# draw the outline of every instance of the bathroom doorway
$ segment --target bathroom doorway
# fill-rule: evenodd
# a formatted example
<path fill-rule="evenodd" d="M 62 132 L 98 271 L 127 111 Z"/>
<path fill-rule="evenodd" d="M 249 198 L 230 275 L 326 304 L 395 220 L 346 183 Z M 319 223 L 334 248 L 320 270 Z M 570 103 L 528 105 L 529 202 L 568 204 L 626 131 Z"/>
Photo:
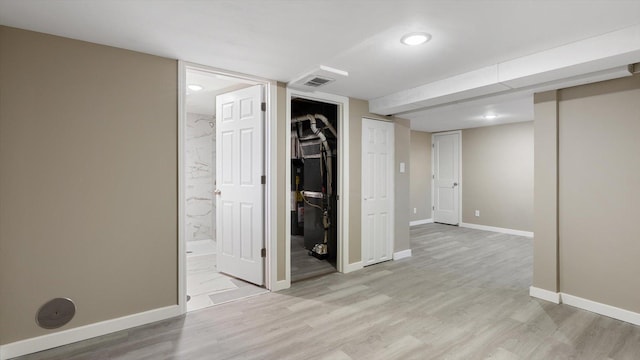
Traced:
<path fill-rule="evenodd" d="M 233 226 L 221 221 L 217 217 L 220 190 L 216 178 L 220 178 L 220 167 L 222 152 L 216 133 L 220 125 L 218 121 L 222 116 L 218 100 L 228 98 L 229 96 L 253 87 L 261 88 L 262 83 L 196 68 L 187 67 L 185 77 L 186 92 L 185 97 L 184 152 L 184 238 L 186 285 L 186 311 L 192 311 L 235 300 L 268 292 L 264 287 L 258 286 L 234 276 L 219 271 L 221 248 L 218 237 L 223 223 L 227 226 Z M 261 105 L 257 103 L 258 113 Z"/>

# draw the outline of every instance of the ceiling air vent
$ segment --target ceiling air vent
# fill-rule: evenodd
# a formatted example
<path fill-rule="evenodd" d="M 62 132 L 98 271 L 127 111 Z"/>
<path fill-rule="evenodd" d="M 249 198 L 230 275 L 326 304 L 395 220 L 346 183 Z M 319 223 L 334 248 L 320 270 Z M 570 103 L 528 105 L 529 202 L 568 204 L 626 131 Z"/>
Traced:
<path fill-rule="evenodd" d="M 292 80 L 287 85 L 288 87 L 306 92 L 311 91 L 315 91 L 323 86 L 330 85 L 326 88 L 331 88 L 333 82 L 348 77 L 348 72 L 322 65 L 299 76 Z"/>
<path fill-rule="evenodd" d="M 313 76 L 307 80 L 304 84 L 306 86 L 315 87 L 319 87 L 324 85 L 335 80 L 330 78 L 317 76 Z"/>

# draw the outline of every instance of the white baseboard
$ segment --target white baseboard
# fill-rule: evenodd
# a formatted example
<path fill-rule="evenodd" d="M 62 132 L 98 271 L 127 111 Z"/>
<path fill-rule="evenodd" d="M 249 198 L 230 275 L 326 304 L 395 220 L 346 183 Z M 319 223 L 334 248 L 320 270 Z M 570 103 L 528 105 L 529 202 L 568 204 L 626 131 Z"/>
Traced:
<path fill-rule="evenodd" d="M 414 226 L 426 224 L 433 223 L 433 219 L 431 217 L 430 219 L 426 219 L 420 220 L 410 221 L 409 225 L 412 226 Z"/>
<path fill-rule="evenodd" d="M 0 360 L 4 360 L 53 348 L 131 328 L 167 319 L 181 315 L 180 309 L 178 305 L 174 305 L 157 309 L 91 324 L 36 337 L 18 341 L 0 346 Z"/>
<path fill-rule="evenodd" d="M 273 283 L 271 288 L 270 291 L 275 292 L 290 288 L 291 287 L 291 283 L 290 280 L 281 280 L 274 283 Z"/>
<path fill-rule="evenodd" d="M 348 273 L 359 270 L 363 268 L 363 264 L 361 261 L 359 262 L 349 264 L 345 264 L 343 267 L 343 273 Z"/>
<path fill-rule="evenodd" d="M 530 296 L 538 298 L 547 301 L 552 302 L 556 304 L 560 304 L 561 300 L 560 293 L 554 292 L 547 290 L 531 286 L 530 289 Z"/>
<path fill-rule="evenodd" d="M 397 252 L 396 251 L 393 255 L 393 260 L 399 260 L 405 258 L 411 257 L 412 255 L 412 251 L 411 249 L 408 249 Z"/>
<path fill-rule="evenodd" d="M 626 322 L 636 325 L 640 325 L 640 313 L 637 313 L 598 302 L 563 293 L 561 293 L 561 297 L 562 303 L 585 310 Z"/>
<path fill-rule="evenodd" d="M 530 286 L 530 296 L 558 304 L 564 304 L 616 319 L 636 325 L 640 325 L 640 313 L 638 313 L 601 303 L 564 293 L 558 293 L 543 289 Z"/>
<path fill-rule="evenodd" d="M 513 235 L 528 237 L 532 238 L 535 234 L 533 232 L 503 228 L 476 224 L 466 223 L 461 222 L 459 225 L 461 227 L 469 228 L 473 229 L 489 231 L 508 234 Z"/>

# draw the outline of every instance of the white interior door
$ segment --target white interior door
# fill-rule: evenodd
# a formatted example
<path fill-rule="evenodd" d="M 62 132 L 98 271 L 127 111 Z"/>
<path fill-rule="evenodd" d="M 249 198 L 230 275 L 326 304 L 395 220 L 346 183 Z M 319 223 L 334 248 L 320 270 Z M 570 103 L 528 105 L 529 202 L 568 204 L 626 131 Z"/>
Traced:
<path fill-rule="evenodd" d="M 261 254 L 264 244 L 264 186 L 262 182 L 263 168 L 264 114 L 261 109 L 263 90 L 261 84 L 216 96 L 216 194 L 217 198 L 216 215 L 217 265 L 218 271 L 237 277 L 258 285 L 264 285 L 264 259 Z"/>
<path fill-rule="evenodd" d="M 394 124 L 388 122 L 363 119 L 362 132 L 362 245 L 363 265 L 366 266 L 392 259 L 393 245 L 394 217 L 393 187 L 394 179 Z"/>
<path fill-rule="evenodd" d="M 459 188 L 460 133 L 449 133 L 447 134 L 434 134 L 433 139 L 433 173 L 434 199 L 433 218 L 434 222 L 456 225 L 459 223 Z"/>

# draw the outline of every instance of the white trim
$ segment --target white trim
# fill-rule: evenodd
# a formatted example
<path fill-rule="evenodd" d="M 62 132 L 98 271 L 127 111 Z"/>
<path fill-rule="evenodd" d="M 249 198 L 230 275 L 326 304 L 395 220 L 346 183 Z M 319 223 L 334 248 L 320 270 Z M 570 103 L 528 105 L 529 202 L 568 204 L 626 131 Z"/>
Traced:
<path fill-rule="evenodd" d="M 410 257 L 412 256 L 412 251 L 411 249 L 408 249 L 400 251 L 394 253 L 393 256 L 393 261 L 398 260 Z"/>
<path fill-rule="evenodd" d="M 274 292 L 279 291 L 290 288 L 291 284 L 291 282 L 287 280 L 279 280 L 281 281 L 272 282 L 272 286 L 270 290 Z"/>
<path fill-rule="evenodd" d="M 160 308 L 122 317 L 91 324 L 57 332 L 24 340 L 18 341 L 0 346 L 0 359 L 3 360 L 49 349 L 100 336 L 127 329 L 171 318 L 181 315 L 181 311 L 180 306 L 176 305 Z"/>
<path fill-rule="evenodd" d="M 348 273 L 363 269 L 363 265 L 362 261 L 358 261 L 360 262 L 350 263 L 352 264 L 346 263 L 343 269 L 343 273 Z"/>
<path fill-rule="evenodd" d="M 560 304 L 561 300 L 560 293 L 554 292 L 540 288 L 535 287 L 531 286 L 529 290 L 529 294 L 531 297 L 535 297 L 543 300 L 551 302 L 556 304 Z"/>
<path fill-rule="evenodd" d="M 459 174 L 458 185 L 459 193 L 458 206 L 459 206 L 458 222 L 461 223 L 463 219 L 462 214 L 463 192 L 463 163 L 462 159 L 463 149 L 463 141 L 462 130 L 458 130 L 455 132 L 459 133 L 459 149 L 458 147 L 459 155 L 459 160 L 458 158 L 459 164 Z"/>
<path fill-rule="evenodd" d="M 565 293 L 558 293 L 543 289 L 530 286 L 530 296 L 555 303 L 556 304 L 564 304 L 605 316 L 640 326 L 640 313 L 633 312 L 628 310 L 601 303 Z"/>
<path fill-rule="evenodd" d="M 278 246 L 277 226 L 279 219 L 277 199 L 281 196 L 278 192 L 278 174 L 276 167 L 278 163 L 277 140 L 278 129 L 277 112 L 277 82 L 272 82 L 265 86 L 265 101 L 268 105 L 268 112 L 264 114 L 267 118 L 265 129 L 265 174 L 267 179 L 267 183 L 265 189 L 265 209 L 267 209 L 265 216 L 265 247 L 268 255 L 266 259 L 265 270 L 265 285 L 268 290 L 275 291 L 273 287 L 277 287 L 277 272 L 278 256 L 277 252 Z"/>
<path fill-rule="evenodd" d="M 432 216 L 432 219 L 435 218 L 435 200 L 434 196 L 435 192 L 435 182 L 433 177 L 434 173 L 433 166 L 435 157 L 434 144 L 434 140 L 435 136 L 441 135 L 445 135 L 458 134 L 459 140 L 459 146 L 458 150 L 459 154 L 458 159 L 459 162 L 458 167 L 459 172 L 458 187 L 458 198 L 458 224 L 462 223 L 462 198 L 463 184 L 462 177 L 463 179 L 462 168 L 462 130 L 456 130 L 454 131 L 449 131 L 433 133 L 431 141 L 432 146 L 431 157 L 432 174 L 431 187 Z"/>
<path fill-rule="evenodd" d="M 461 227 L 474 229 L 501 233 L 520 236 L 528 237 L 532 238 L 534 235 L 534 232 L 504 228 L 482 225 L 467 223 L 460 222 L 459 226 Z"/>
<path fill-rule="evenodd" d="M 318 92 L 305 92 L 287 87 L 286 92 L 285 148 L 286 159 L 285 173 L 285 178 L 288 185 L 291 178 L 291 164 L 290 160 L 291 154 L 291 102 L 292 96 L 338 105 L 338 193 L 339 197 L 337 213 L 338 225 L 337 245 L 340 252 L 337 258 L 337 270 L 344 273 L 352 271 L 348 263 L 349 255 L 349 198 L 348 194 L 349 184 L 349 98 L 342 96 Z M 285 281 L 290 287 L 291 277 L 291 222 L 290 218 L 291 206 L 291 191 L 287 190 L 284 195 L 285 199 Z"/>
<path fill-rule="evenodd" d="M 285 225 L 284 229 L 285 235 L 285 252 L 284 256 L 285 260 L 285 279 L 281 283 L 284 289 L 291 287 L 291 202 L 291 155 L 292 151 L 291 146 L 291 105 L 292 91 L 288 86 L 286 89 L 285 120 L 284 125 L 285 123 L 285 158 L 280 160 L 286 162 L 285 169 L 285 208 L 284 212 L 285 216 Z"/>
<path fill-rule="evenodd" d="M 410 221 L 409 226 L 415 226 L 420 225 L 433 223 L 433 219 L 431 218 L 427 219 L 420 220 Z"/>
<path fill-rule="evenodd" d="M 177 141 L 178 145 L 178 245 L 178 305 L 181 314 L 186 313 L 187 309 L 186 292 L 187 282 L 186 259 L 186 229 L 185 225 L 186 215 L 186 163 L 185 159 L 186 149 L 186 95 L 186 65 L 184 61 L 180 60 L 178 62 L 178 137 Z"/>
<path fill-rule="evenodd" d="M 623 321 L 636 325 L 640 325 L 640 313 L 638 313 L 601 303 L 575 296 L 563 293 L 560 294 L 562 303 L 585 310 L 589 311 Z"/>

